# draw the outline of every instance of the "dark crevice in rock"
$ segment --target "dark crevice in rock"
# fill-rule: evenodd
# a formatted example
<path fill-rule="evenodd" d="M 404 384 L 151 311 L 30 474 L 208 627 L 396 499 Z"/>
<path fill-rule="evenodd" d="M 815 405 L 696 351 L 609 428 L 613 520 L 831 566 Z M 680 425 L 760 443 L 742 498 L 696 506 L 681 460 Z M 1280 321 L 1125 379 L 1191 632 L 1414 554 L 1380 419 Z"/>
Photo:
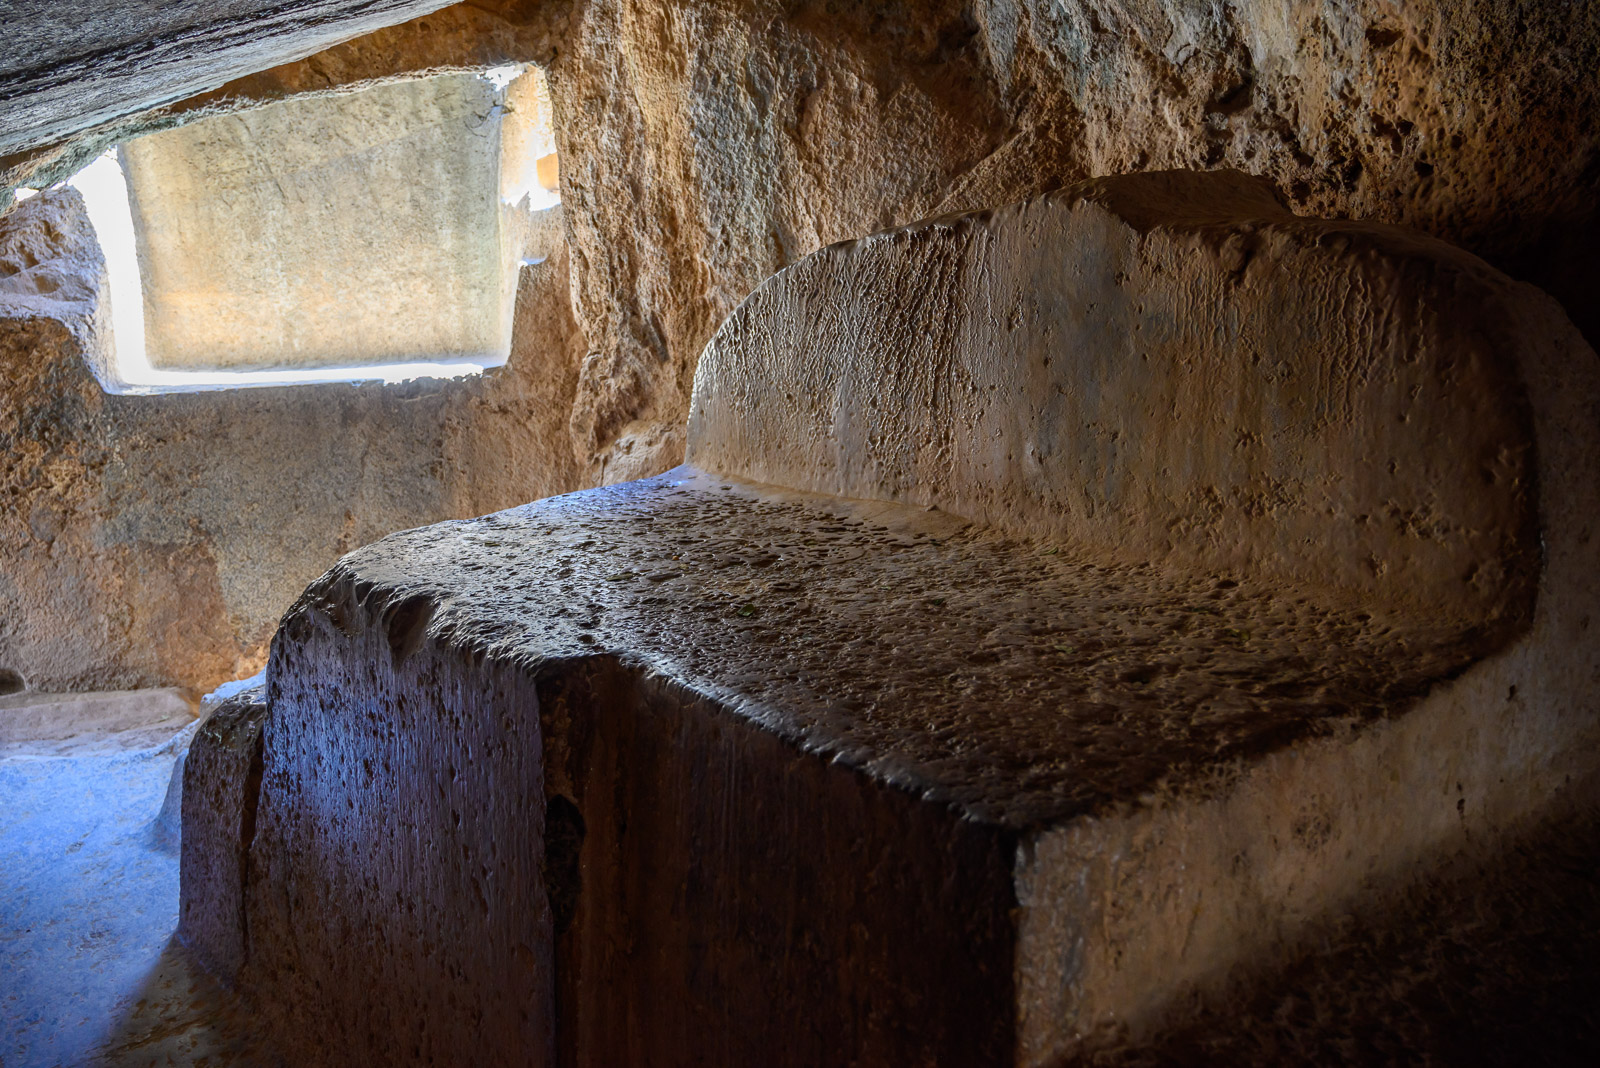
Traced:
<path fill-rule="evenodd" d="M 582 888 L 581 852 L 586 831 L 584 819 L 575 802 L 570 798 L 557 794 L 547 800 L 545 815 L 545 861 L 542 871 L 545 889 L 549 902 L 554 933 L 558 938 L 568 930 L 576 913 Z"/>
<path fill-rule="evenodd" d="M 249 763 L 241 786 L 239 840 L 239 930 L 241 953 L 240 968 L 248 967 L 251 955 L 251 944 L 249 916 L 250 895 L 248 891 L 252 881 L 253 858 L 264 763 L 264 730 L 257 729 L 249 745 Z"/>
<path fill-rule="evenodd" d="M 391 654 L 397 667 L 407 659 L 420 645 L 424 638 L 435 607 L 434 602 L 426 596 L 413 596 L 397 601 L 384 612 L 385 629 Z"/>

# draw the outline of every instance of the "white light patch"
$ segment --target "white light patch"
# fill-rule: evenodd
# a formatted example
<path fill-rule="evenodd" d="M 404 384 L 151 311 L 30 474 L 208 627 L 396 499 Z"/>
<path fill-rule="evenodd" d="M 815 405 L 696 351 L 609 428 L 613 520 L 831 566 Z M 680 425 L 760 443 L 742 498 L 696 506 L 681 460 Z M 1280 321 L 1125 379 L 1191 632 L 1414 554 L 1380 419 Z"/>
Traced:
<path fill-rule="evenodd" d="M 559 192 L 545 189 L 534 181 L 513 194 L 518 196 L 518 201 L 507 201 L 513 204 L 520 204 L 522 210 L 530 212 L 542 211 L 559 205 L 561 201 Z"/>
<path fill-rule="evenodd" d="M 13 198 L 14 202 L 20 202 L 37 195 L 39 191 L 38 189 L 23 187 L 18 187 L 13 190 Z"/>
<path fill-rule="evenodd" d="M 487 69 L 481 76 L 495 87 L 497 91 L 502 92 L 518 77 L 524 72 L 525 66 L 521 64 L 510 64 Z"/>
<path fill-rule="evenodd" d="M 114 148 L 77 173 L 69 182 L 82 196 L 105 260 L 110 301 L 115 364 L 119 378 L 129 386 L 155 373 L 149 364 L 145 346 L 144 303 L 135 236 L 126 181 Z"/>
<path fill-rule="evenodd" d="M 539 180 L 536 162 L 530 159 L 517 175 L 505 185 L 501 197 L 502 203 L 524 212 L 533 212 L 546 210 L 561 203 L 559 190 L 546 189 Z"/>
<path fill-rule="evenodd" d="M 144 297 L 126 178 L 114 149 L 78 173 L 68 183 L 81 193 L 105 259 L 110 300 L 116 381 L 101 385 L 114 394 L 148 394 L 329 383 L 398 383 L 425 378 L 450 379 L 482 374 L 489 366 L 500 366 L 477 359 L 452 359 L 339 367 L 236 371 L 213 370 L 179 371 L 152 368 L 145 345 Z"/>

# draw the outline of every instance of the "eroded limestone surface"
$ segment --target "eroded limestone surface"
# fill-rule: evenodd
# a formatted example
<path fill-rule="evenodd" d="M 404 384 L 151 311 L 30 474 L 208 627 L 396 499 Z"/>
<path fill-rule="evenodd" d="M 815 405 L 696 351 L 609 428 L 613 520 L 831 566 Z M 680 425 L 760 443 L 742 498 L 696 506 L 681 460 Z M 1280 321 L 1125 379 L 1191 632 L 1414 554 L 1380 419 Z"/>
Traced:
<path fill-rule="evenodd" d="M 1220 5 L 1186 0 L 923 0 L 848 6 L 825 0 L 695 0 L 666 7 L 626 0 L 583 3 L 549 70 L 563 129 L 562 163 L 583 179 L 567 191 L 585 331 L 598 358 L 581 386 L 573 423 L 596 455 L 631 446 L 654 425 L 681 426 L 691 401 L 696 360 L 725 317 L 770 274 L 831 243 L 945 212 L 996 207 L 1101 174 L 1230 167 L 1271 178 L 1302 214 L 1395 222 L 1458 244 L 1558 297 L 1594 345 L 1600 334 L 1600 276 L 1594 265 L 1598 171 L 1582 163 L 1600 150 L 1600 126 L 1591 121 L 1600 90 L 1600 7 L 1521 0 L 1243 0 Z"/>
<path fill-rule="evenodd" d="M 768 280 L 728 320 L 702 356 L 690 421 L 689 460 L 707 469 L 844 496 L 935 504 L 991 525 L 1067 541 L 1129 561 L 1154 561 L 1189 573 L 1233 568 L 1302 588 L 1343 590 L 1373 602 L 1513 629 L 1528 617 L 1537 558 L 1531 420 L 1516 363 L 1521 340 L 1508 334 L 1506 284 L 1482 262 L 1444 244 L 1398 229 L 1296 218 L 1267 183 L 1236 173 L 1170 172 L 1086 183 L 993 211 L 936 220 L 830 247 Z"/>
<path fill-rule="evenodd" d="M 1136 799 L 1162 781 L 1174 786 L 1227 760 L 1395 711 L 1487 650 L 1481 638 L 1452 624 L 1284 596 L 1279 586 L 1228 571 L 1188 576 L 1142 566 L 1102 564 L 1061 543 L 1013 540 L 943 513 L 794 493 L 685 469 L 665 476 L 551 500 L 475 521 L 419 528 L 352 554 L 305 595 L 280 638 L 280 668 L 293 665 L 304 614 L 350 629 L 381 625 L 401 652 L 430 634 L 447 634 L 452 645 L 526 663 L 604 655 L 707 694 L 808 750 L 861 767 L 935 801 L 957 805 L 972 816 L 1020 829 Z"/>
<path fill-rule="evenodd" d="M 573 1063 L 1058 1063 L 1108 1038 L 1147 1035 L 1185 1001 L 1283 961 L 1310 925 L 1433 860 L 1595 796 L 1592 619 L 1600 603 L 1589 543 L 1599 504 L 1600 363 L 1548 300 L 1446 247 L 1351 223 L 1319 229 L 1229 179 L 1134 176 L 966 219 L 937 221 L 819 254 L 761 290 L 705 354 L 690 441 L 707 466 L 391 536 L 344 558 L 286 616 L 270 659 L 261 787 L 243 911 L 251 956 L 238 981 L 312 1062 L 549 1059 Z M 1097 320 L 1099 297 L 1123 287 L 1199 315 L 1197 333 L 1124 351 L 1126 302 Z M 1278 464 L 1326 478 L 1321 492 L 1258 501 L 1227 483 Z M 1080 505 L 1083 419 L 1126 435 L 1096 458 L 1110 476 L 1093 511 Z M 1221 526 L 1195 537 L 1185 479 L 1216 489 Z M 1217 372 L 1215 392 L 1167 397 L 1188 362 Z M 1399 590 L 1361 568 L 1361 551 L 1398 561 Z M 1053 464 L 1025 448 L 1051 436 L 1066 444 Z M 1188 442 L 1159 437 L 1169 419 L 1192 429 Z M 1393 522 L 1433 506 L 1436 524 Z"/>

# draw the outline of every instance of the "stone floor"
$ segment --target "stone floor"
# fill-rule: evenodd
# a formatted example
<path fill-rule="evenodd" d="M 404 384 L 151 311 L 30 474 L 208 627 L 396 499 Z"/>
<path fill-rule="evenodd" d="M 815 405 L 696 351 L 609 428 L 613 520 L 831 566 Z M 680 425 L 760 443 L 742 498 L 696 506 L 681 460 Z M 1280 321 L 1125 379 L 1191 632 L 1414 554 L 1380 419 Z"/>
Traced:
<path fill-rule="evenodd" d="M 193 971 L 173 936 L 178 911 L 178 865 L 175 808 L 163 804 L 194 720 L 192 706 L 173 690 L 60 697 L 23 694 L 0 698 L 0 1067 L 9 1068 L 228 1064 L 245 1067 L 257 1063 L 258 1044 L 226 996 Z"/>

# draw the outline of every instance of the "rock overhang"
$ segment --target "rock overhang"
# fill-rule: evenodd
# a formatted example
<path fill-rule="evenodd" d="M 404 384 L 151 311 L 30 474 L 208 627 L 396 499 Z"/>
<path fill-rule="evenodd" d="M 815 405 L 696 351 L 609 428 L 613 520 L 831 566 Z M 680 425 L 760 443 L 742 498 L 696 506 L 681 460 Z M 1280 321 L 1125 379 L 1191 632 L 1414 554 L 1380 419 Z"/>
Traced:
<path fill-rule="evenodd" d="M 0 134 L 0 153 L 10 153 L 56 139 L 95 124 L 215 88 L 230 79 L 305 56 L 339 42 L 446 6 L 449 0 L 380 0 L 356 4 L 345 0 L 321 0 L 287 5 L 246 1 L 228 4 L 205 20 L 174 4 L 105 4 L 88 16 L 75 10 L 68 25 L 40 10 L 22 13 L 0 56 L 0 87 L 15 106 Z"/>

